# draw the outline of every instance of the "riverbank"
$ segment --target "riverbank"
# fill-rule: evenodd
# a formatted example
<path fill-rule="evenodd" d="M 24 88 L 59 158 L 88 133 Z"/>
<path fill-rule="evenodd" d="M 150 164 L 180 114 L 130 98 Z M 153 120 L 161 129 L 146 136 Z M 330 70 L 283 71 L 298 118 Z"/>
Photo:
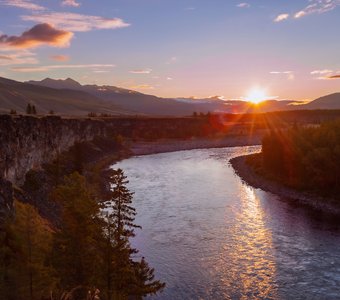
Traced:
<path fill-rule="evenodd" d="M 267 179 L 261 176 L 254 171 L 251 166 L 247 165 L 247 156 L 242 156 L 231 159 L 230 162 L 236 173 L 242 180 L 251 186 L 255 188 L 259 188 L 265 191 L 267 191 L 286 199 L 287 201 L 308 207 L 314 210 L 329 214 L 340 216 L 340 207 L 339 203 L 332 199 L 330 199 L 313 194 L 296 190 L 282 185 L 277 182 Z"/>
<path fill-rule="evenodd" d="M 139 141 L 132 143 L 129 147 L 133 155 L 144 155 L 162 153 L 179 151 L 186 150 L 229 147 L 246 146 L 258 145 L 261 144 L 262 136 L 264 134 L 255 134 L 251 136 L 231 136 L 217 139 L 207 138 L 196 138 L 187 140 L 177 139 L 165 139 L 152 142 Z"/>

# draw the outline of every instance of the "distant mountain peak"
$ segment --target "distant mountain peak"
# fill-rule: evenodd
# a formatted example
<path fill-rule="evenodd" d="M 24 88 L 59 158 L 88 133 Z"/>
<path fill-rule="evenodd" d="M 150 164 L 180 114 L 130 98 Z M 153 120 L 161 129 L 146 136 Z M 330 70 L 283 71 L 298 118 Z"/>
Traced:
<path fill-rule="evenodd" d="M 71 78 L 63 79 L 53 79 L 48 77 L 40 81 L 28 81 L 27 83 L 33 84 L 35 85 L 39 85 L 52 88 L 59 89 L 78 89 L 82 87 L 82 85 L 78 82 Z"/>
<path fill-rule="evenodd" d="M 80 83 L 73 79 L 69 77 L 63 81 L 67 82 L 72 83 L 79 85 L 82 85 Z"/>

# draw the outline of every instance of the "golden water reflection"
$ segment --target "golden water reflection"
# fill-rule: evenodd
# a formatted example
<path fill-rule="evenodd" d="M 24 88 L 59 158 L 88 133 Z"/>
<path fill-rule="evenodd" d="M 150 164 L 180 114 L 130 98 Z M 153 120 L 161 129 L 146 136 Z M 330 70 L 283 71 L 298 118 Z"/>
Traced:
<path fill-rule="evenodd" d="M 225 295 L 225 299 L 279 299 L 278 295 L 276 281 L 276 265 L 273 253 L 272 235 L 270 229 L 266 226 L 263 209 L 259 199 L 252 188 L 240 184 L 239 194 L 240 198 L 240 205 L 233 214 L 227 213 L 228 218 L 235 217 L 236 220 L 226 220 L 226 230 L 225 235 L 233 238 L 221 246 L 220 254 L 215 269 L 217 273 L 222 274 L 221 283 L 229 293 Z"/>

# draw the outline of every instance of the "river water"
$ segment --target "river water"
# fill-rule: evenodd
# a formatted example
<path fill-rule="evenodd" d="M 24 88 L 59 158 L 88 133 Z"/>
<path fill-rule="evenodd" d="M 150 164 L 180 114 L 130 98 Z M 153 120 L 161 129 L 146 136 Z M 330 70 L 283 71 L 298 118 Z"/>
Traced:
<path fill-rule="evenodd" d="M 134 192 L 134 205 L 137 211 L 136 223 L 142 226 L 131 244 L 140 250 L 139 257 L 144 256 L 151 266 L 156 269 L 156 276 L 167 284 L 163 293 L 149 299 L 302 299 L 340 299 L 340 224 L 335 221 L 292 204 L 270 193 L 246 185 L 235 173 L 228 160 L 233 157 L 259 151 L 259 146 L 184 151 L 135 157 L 124 160 L 112 167 L 122 168 L 130 181 L 128 188 Z"/>

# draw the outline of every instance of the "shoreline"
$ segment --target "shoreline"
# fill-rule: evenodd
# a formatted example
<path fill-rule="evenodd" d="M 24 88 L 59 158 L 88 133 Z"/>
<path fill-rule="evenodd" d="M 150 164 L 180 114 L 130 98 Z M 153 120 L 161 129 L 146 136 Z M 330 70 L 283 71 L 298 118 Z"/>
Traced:
<path fill-rule="evenodd" d="M 253 169 L 248 165 L 247 166 L 246 160 L 249 155 L 246 155 L 233 158 L 229 161 L 234 170 L 237 175 L 246 183 L 252 187 L 261 189 L 265 191 L 270 192 L 280 197 L 285 198 L 293 203 L 308 207 L 313 210 L 332 215 L 340 216 L 340 205 L 336 203 L 331 199 L 320 196 L 313 194 L 296 190 L 282 185 L 277 182 L 267 179 L 255 173 Z"/>
<path fill-rule="evenodd" d="M 133 142 L 130 146 L 132 156 L 148 155 L 153 154 L 173 152 L 186 150 L 203 149 L 216 148 L 249 146 L 260 145 L 262 138 L 262 134 L 257 134 L 252 136 L 238 136 L 226 137 L 218 139 L 201 138 L 197 138 L 189 140 L 172 139 L 161 140 L 153 142 L 147 142 L 143 141 Z"/>

